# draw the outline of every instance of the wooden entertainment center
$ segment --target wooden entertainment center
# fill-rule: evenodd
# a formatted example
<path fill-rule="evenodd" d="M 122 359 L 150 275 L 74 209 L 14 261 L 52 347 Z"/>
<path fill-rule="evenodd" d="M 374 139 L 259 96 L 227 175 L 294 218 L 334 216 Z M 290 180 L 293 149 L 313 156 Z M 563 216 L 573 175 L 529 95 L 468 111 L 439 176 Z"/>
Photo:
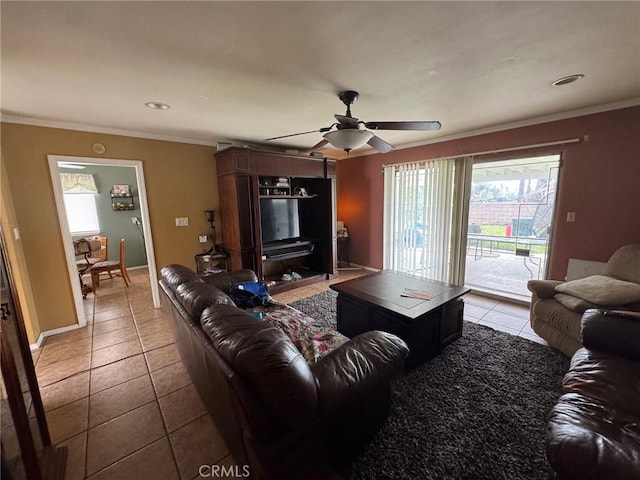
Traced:
<path fill-rule="evenodd" d="M 259 277 L 269 283 L 271 292 L 275 293 L 306 284 L 327 279 L 336 272 L 335 160 L 317 157 L 231 147 L 216 153 L 216 161 L 223 236 L 223 247 L 228 256 L 231 270 L 246 268 L 254 270 Z"/>

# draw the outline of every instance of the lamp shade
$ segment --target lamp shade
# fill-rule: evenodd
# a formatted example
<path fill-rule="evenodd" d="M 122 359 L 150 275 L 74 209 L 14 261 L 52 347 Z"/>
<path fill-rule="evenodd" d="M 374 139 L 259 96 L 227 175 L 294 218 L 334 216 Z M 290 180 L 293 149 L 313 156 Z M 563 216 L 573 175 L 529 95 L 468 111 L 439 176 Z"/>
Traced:
<path fill-rule="evenodd" d="M 342 129 L 327 133 L 323 136 L 331 145 L 349 152 L 362 146 L 368 142 L 373 136 L 371 132 L 354 128 L 350 128 L 348 129 Z"/>

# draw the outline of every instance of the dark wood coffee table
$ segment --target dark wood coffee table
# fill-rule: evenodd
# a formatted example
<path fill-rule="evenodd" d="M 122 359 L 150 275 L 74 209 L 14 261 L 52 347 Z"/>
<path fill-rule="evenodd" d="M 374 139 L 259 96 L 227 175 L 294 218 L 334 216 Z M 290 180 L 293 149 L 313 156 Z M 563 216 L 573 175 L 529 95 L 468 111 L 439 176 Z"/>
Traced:
<path fill-rule="evenodd" d="M 350 338 L 366 331 L 381 330 L 396 334 L 409 345 L 410 353 L 405 365 L 406 369 L 410 369 L 439 354 L 444 347 L 462 335 L 463 315 L 464 304 L 461 297 L 471 290 L 468 288 L 397 272 L 385 270 L 329 286 L 338 293 L 337 306 L 337 328 L 343 334 Z M 402 297 L 402 292 L 406 288 L 429 292 L 431 300 Z"/>

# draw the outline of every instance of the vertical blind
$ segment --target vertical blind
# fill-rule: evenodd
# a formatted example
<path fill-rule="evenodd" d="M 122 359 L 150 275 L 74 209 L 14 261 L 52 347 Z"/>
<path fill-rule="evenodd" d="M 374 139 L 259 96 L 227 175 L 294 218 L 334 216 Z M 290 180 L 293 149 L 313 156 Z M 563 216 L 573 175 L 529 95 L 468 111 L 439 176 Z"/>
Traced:
<path fill-rule="evenodd" d="M 454 197 L 455 159 L 448 158 L 431 161 L 386 166 L 384 170 L 384 223 L 383 264 L 384 268 L 417 275 L 435 280 L 450 281 L 450 261 L 452 249 L 452 226 L 454 207 Z"/>

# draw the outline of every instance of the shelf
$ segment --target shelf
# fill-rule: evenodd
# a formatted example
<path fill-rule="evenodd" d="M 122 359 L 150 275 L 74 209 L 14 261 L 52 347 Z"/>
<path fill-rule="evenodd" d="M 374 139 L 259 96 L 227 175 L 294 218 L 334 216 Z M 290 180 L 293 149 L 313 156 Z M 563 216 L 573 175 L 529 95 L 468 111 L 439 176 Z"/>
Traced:
<path fill-rule="evenodd" d="M 281 276 L 266 276 L 264 279 L 265 282 L 273 282 L 268 288 L 271 295 L 320 281 L 326 280 L 326 273 L 311 270 L 301 269 L 298 271 L 302 278 L 298 280 L 294 280 L 287 282 L 281 280 Z"/>
<path fill-rule="evenodd" d="M 303 196 L 299 195 L 259 195 L 259 198 L 276 199 L 280 198 L 285 199 L 306 199 L 317 198 L 316 194 L 312 195 Z"/>
<path fill-rule="evenodd" d="M 112 208 L 112 210 L 117 211 L 130 211 L 135 209 L 133 194 L 129 193 L 114 193 L 113 188 L 110 193 Z"/>

